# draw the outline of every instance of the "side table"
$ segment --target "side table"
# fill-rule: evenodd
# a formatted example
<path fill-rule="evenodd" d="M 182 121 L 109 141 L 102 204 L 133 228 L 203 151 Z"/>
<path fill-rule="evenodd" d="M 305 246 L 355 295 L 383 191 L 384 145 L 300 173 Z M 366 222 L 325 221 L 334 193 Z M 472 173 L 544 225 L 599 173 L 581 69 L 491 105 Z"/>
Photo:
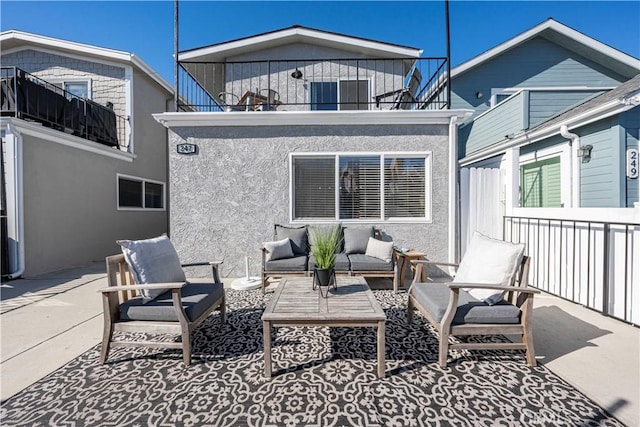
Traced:
<path fill-rule="evenodd" d="M 398 293 L 398 288 L 404 288 L 405 270 L 408 265 L 410 265 L 410 260 L 418 260 L 423 259 L 427 255 L 423 252 L 411 250 L 404 252 L 396 251 L 395 253 L 398 269 L 398 280 L 394 280 L 394 293 Z M 424 272 L 424 269 L 422 269 L 422 281 L 426 280 Z"/>

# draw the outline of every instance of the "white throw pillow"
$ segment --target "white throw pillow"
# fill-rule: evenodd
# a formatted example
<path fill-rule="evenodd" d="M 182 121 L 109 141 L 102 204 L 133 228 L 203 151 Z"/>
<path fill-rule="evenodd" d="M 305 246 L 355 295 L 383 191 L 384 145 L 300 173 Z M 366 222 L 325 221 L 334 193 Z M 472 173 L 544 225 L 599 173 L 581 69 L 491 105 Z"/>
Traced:
<path fill-rule="evenodd" d="M 383 241 L 370 237 L 367 244 L 365 255 L 377 258 L 385 261 L 386 262 L 390 262 L 392 257 L 394 242 L 387 242 Z"/>
<path fill-rule="evenodd" d="M 266 261 L 269 261 L 281 259 L 290 258 L 294 256 L 293 252 L 290 238 L 286 238 L 278 241 L 268 242 L 264 242 L 263 246 L 267 251 L 266 257 Z"/>
<path fill-rule="evenodd" d="M 454 278 L 453 283 L 495 284 L 502 286 L 511 286 L 514 282 L 524 251 L 524 244 L 516 244 L 490 238 L 479 233 L 475 232 Z M 490 305 L 494 305 L 502 299 L 504 292 L 496 290 L 478 289 L 468 288 L 469 294 L 475 298 L 483 301 Z"/>
<path fill-rule="evenodd" d="M 145 284 L 175 282 L 186 282 L 186 277 L 180 263 L 177 252 L 168 237 L 164 234 L 156 238 L 135 241 L 129 240 L 118 240 L 117 243 L 122 247 L 122 251 L 134 277 L 135 282 L 139 284 Z M 165 292 L 164 290 L 141 290 L 144 303 L 148 302 Z"/>

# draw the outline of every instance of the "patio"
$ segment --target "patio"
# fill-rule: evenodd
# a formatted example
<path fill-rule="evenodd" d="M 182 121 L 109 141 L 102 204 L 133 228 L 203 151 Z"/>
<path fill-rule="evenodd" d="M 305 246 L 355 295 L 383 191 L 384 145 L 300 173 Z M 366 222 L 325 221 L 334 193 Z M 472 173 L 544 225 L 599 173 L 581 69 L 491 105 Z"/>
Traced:
<path fill-rule="evenodd" d="M 314 424 L 313 414 L 326 414 L 325 424 L 333 418 L 343 423 L 388 424 L 406 419 L 453 422 L 458 415 L 469 423 L 502 417 L 515 424 L 586 424 L 638 425 L 639 329 L 544 293 L 535 298 L 534 338 L 540 367 L 528 369 L 521 354 L 503 352 L 459 353 L 460 360 L 444 370 L 437 368 L 434 337 L 422 318 L 408 327 L 404 314 L 406 292 L 393 296 L 388 285 L 375 292 L 389 318 L 386 378 L 379 381 L 373 373 L 374 356 L 368 354 L 375 339 L 373 332 L 336 329 L 327 334 L 318 329 L 303 335 L 297 327 L 279 331 L 276 340 L 277 370 L 271 382 L 262 378 L 261 329 L 254 326 L 269 295 L 262 297 L 260 291 L 244 292 L 229 290 L 229 319 L 222 334 L 215 314 L 195 335 L 195 362 L 191 369 L 183 369 L 179 353 L 125 348 L 114 351 L 112 363 L 99 367 L 97 357 L 102 325 L 102 308 L 96 290 L 106 285 L 103 263 L 96 263 L 86 267 L 2 284 L 2 415 L 5 423 L 30 422 L 28 418 L 16 419 L 22 408 L 31 410 L 36 420 L 35 405 L 46 420 L 48 405 L 55 405 L 55 400 L 35 402 L 40 397 L 61 399 L 67 411 L 74 415 L 74 399 L 84 399 L 77 412 L 95 411 L 81 422 L 90 423 L 92 416 L 111 416 L 112 420 L 131 421 L 140 414 L 129 398 L 150 396 L 147 422 L 160 423 L 167 410 L 179 411 L 182 403 L 193 413 L 198 405 L 204 405 L 200 412 L 214 418 L 182 418 L 183 422 L 216 424 L 224 421 L 207 408 L 227 408 L 226 423 Z M 306 400 L 300 411 L 286 407 L 286 392 L 295 383 L 306 389 L 324 387 L 326 394 L 309 392 L 300 394 Z M 351 392 L 346 385 L 327 381 L 328 370 L 342 368 L 355 378 Z M 393 399 L 383 399 L 385 391 L 401 397 L 412 396 L 422 400 L 393 409 Z M 508 393 L 509 386 L 488 380 L 493 374 L 504 380 L 507 371 L 519 384 Z M 231 396 L 237 400 L 227 404 L 220 387 L 244 388 L 245 392 Z M 311 410 L 310 418 L 278 418 L 277 413 L 302 415 L 314 405 L 320 409 Z M 256 399 L 267 402 L 265 392 L 284 399 L 270 401 L 272 406 L 255 405 Z M 131 387 L 135 372 L 141 373 L 141 388 Z M 342 418 L 335 412 L 360 414 L 360 418 Z M 154 387 L 163 382 L 170 385 L 153 396 Z M 469 399 L 469 394 L 481 390 L 483 398 Z M 174 406 L 160 404 L 166 398 L 172 399 Z M 249 372 L 238 375 L 244 365 Z M 234 342 L 233 338 L 244 337 L 243 342 Z M 299 360 L 301 350 L 309 355 Z M 362 348 L 352 345 L 355 338 Z M 134 358 L 147 353 L 154 356 Z M 276 418 L 264 418 L 267 412 Z"/>

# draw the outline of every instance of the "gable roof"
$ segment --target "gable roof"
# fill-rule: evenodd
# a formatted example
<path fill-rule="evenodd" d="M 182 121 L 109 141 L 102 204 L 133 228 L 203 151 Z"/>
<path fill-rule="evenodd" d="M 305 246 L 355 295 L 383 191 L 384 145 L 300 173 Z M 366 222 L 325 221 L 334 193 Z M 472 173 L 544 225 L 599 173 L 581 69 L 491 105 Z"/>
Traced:
<path fill-rule="evenodd" d="M 15 30 L 9 30 L 0 33 L 0 40 L 3 54 L 10 50 L 32 47 L 37 47 L 53 49 L 59 51 L 82 56 L 91 59 L 115 62 L 130 65 L 136 68 L 146 74 L 153 80 L 169 92 L 173 94 L 173 87 L 154 70 L 141 59 L 132 53 L 89 45 Z"/>
<path fill-rule="evenodd" d="M 640 73 L 640 60 L 618 50 L 554 20 L 550 18 L 540 24 L 497 46 L 471 59 L 452 69 L 450 77 L 454 78 L 534 38 L 539 36 L 544 38 L 590 59 L 624 76 L 630 78 Z"/>
<path fill-rule="evenodd" d="M 389 57 L 398 57 L 417 58 L 421 56 L 422 50 L 417 48 L 384 42 L 306 27 L 298 25 L 290 27 L 202 47 L 181 51 L 178 56 L 180 61 L 206 61 L 213 62 L 224 61 L 227 57 L 293 43 L 305 42 L 374 56 Z"/>

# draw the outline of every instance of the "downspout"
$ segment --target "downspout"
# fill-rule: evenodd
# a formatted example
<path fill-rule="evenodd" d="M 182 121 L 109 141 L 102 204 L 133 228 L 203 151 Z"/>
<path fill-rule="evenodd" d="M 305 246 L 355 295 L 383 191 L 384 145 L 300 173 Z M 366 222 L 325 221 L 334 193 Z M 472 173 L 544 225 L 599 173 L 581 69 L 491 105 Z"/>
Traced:
<path fill-rule="evenodd" d="M 571 190 L 571 207 L 579 207 L 580 179 L 580 169 L 578 161 L 577 151 L 580 147 L 580 138 L 577 134 L 569 132 L 567 125 L 562 125 L 560 128 L 560 135 L 570 141 L 571 153 L 569 164 L 571 180 L 570 186 Z"/>
<path fill-rule="evenodd" d="M 15 130 L 14 126 L 7 124 L 7 136 L 11 143 L 7 145 L 7 154 L 6 161 L 11 162 L 13 171 L 13 186 L 10 190 L 12 194 L 13 214 L 13 221 L 10 222 L 11 216 L 8 217 L 8 225 L 17 241 L 17 248 L 10 249 L 9 254 L 13 253 L 17 258 L 17 264 L 16 270 L 7 275 L 9 279 L 14 279 L 20 277 L 24 272 L 25 266 L 24 227 L 24 210 L 23 187 L 23 170 L 22 135 Z M 14 261 L 11 266 L 16 265 Z"/>
<path fill-rule="evenodd" d="M 458 172 L 458 160 L 457 124 L 458 116 L 451 116 L 449 126 L 449 183 L 448 187 L 449 193 L 449 216 L 448 239 L 449 243 L 448 248 L 448 257 L 450 263 L 457 263 L 458 247 L 458 242 L 457 238 L 458 224 L 457 220 L 458 218 Z"/>

